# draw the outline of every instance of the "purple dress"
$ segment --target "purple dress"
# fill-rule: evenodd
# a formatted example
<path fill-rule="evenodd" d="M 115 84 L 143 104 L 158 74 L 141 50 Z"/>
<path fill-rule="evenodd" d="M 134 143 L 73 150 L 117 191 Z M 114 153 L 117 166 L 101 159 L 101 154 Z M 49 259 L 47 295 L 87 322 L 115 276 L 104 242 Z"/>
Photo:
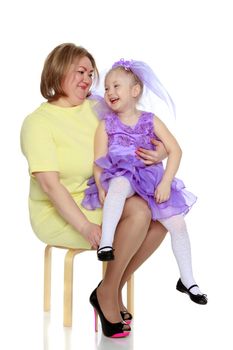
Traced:
<path fill-rule="evenodd" d="M 164 173 L 163 163 L 151 165 L 146 165 L 136 157 L 135 151 L 140 147 L 151 150 L 155 148 L 150 141 L 153 138 L 157 138 L 154 133 L 153 114 L 148 112 L 143 112 L 135 126 L 130 126 L 123 124 L 117 116 L 112 113 L 108 114 L 105 118 L 106 131 L 108 136 L 108 154 L 104 157 L 100 158 L 94 162 L 103 169 L 100 179 L 103 187 L 107 192 L 109 184 L 109 181 L 117 176 L 123 176 L 127 178 L 131 184 L 133 190 L 147 202 L 151 210 L 153 220 L 164 219 L 175 215 L 187 213 L 196 200 L 196 197 L 185 189 L 182 181 L 176 178 L 172 181 L 170 198 L 165 202 L 158 204 L 155 200 L 154 195 L 156 187 L 160 182 Z M 98 196 L 98 190 L 93 176 L 88 182 L 89 187 L 85 191 L 85 196 L 81 204 L 87 209 L 93 210 L 98 207 L 101 207 Z"/>

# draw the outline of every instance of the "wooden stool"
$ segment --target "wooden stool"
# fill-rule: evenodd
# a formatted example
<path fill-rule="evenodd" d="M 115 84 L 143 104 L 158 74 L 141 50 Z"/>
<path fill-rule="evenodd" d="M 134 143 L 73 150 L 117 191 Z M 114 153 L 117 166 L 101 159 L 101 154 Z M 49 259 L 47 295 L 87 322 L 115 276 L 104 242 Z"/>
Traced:
<path fill-rule="evenodd" d="M 58 248 L 66 249 L 68 250 L 65 256 L 64 265 L 64 297 L 63 320 L 63 325 L 66 327 L 72 327 L 72 313 L 73 291 L 73 262 L 76 255 L 88 250 L 86 249 L 73 249 L 62 247 L 52 246 L 48 245 L 45 247 L 44 260 L 44 311 L 46 312 L 50 311 L 51 293 L 51 265 L 52 249 L 53 247 Z M 130 313 L 133 313 L 134 309 L 134 277 L 132 274 L 130 278 L 127 282 L 127 308 Z M 106 262 L 103 262 L 103 277 L 106 270 L 107 264 Z"/>

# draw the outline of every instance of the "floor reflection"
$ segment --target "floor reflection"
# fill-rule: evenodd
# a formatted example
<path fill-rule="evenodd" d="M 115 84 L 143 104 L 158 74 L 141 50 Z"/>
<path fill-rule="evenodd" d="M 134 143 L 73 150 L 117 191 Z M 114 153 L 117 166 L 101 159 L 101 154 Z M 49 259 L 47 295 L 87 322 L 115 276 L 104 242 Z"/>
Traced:
<path fill-rule="evenodd" d="M 71 345 L 72 341 L 71 343 L 72 332 L 72 328 L 64 327 L 64 350 L 70 350 L 72 349 Z"/>
<path fill-rule="evenodd" d="M 48 312 L 44 312 L 43 327 L 43 336 L 44 350 L 49 350 L 49 334 L 50 322 L 51 318 L 50 317 L 50 313 Z"/>
<path fill-rule="evenodd" d="M 94 350 L 133 350 L 133 342 L 134 336 L 132 330 L 130 336 L 123 338 L 109 338 L 104 336 L 101 331 L 101 327 L 99 324 L 99 332 L 95 334 L 94 342 L 91 344 L 94 344 L 90 347 Z M 77 350 L 79 345 L 79 336 L 76 330 L 71 327 L 62 327 L 59 331 L 59 336 L 58 333 L 56 338 L 60 338 L 59 349 L 70 350 Z M 43 340 L 44 346 L 43 350 L 54 350 L 52 348 L 54 341 L 54 332 L 53 328 L 51 324 L 51 318 L 50 313 L 45 312 L 43 320 Z M 80 339 L 80 345 L 84 341 Z M 63 330 L 63 336 L 60 331 Z M 72 336 L 75 337 L 74 338 L 72 342 Z M 61 340 L 63 338 L 63 343 Z M 62 342 L 64 345 L 63 347 Z"/>

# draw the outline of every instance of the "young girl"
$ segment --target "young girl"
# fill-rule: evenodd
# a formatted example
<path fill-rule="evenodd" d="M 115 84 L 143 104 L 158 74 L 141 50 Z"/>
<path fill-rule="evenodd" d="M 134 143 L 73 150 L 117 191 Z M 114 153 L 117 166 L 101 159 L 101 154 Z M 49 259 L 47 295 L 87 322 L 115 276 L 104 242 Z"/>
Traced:
<path fill-rule="evenodd" d="M 177 283 L 176 289 L 188 294 L 193 302 L 200 304 L 207 304 L 207 295 L 202 294 L 195 282 L 192 271 L 190 242 L 185 223 L 184 216 L 195 202 L 196 198 L 193 194 L 185 190 L 183 182 L 175 177 L 181 158 L 181 150 L 176 140 L 161 120 L 152 113 L 140 111 L 136 108 L 143 91 L 144 85 L 165 102 L 174 110 L 174 106 L 170 97 L 149 66 L 139 61 L 126 61 L 122 59 L 115 63 L 105 77 L 105 91 L 104 100 L 110 112 L 105 112 L 103 120 L 101 120 L 96 132 L 94 145 L 95 149 L 94 178 L 90 179 L 88 188 L 85 192 L 85 197 L 82 203 L 88 210 L 103 206 L 102 238 L 97 253 L 99 260 L 106 261 L 114 259 L 114 255 L 112 246 L 115 230 L 123 211 L 125 200 L 136 193 L 146 200 L 151 210 L 153 220 L 159 220 L 166 228 L 170 232 L 173 252 L 177 261 L 180 272 L 180 278 Z M 162 163 L 146 166 L 137 156 L 137 149 L 141 147 L 152 150 L 151 138 L 156 138 L 162 141 L 168 153 L 168 157 L 165 171 Z"/>

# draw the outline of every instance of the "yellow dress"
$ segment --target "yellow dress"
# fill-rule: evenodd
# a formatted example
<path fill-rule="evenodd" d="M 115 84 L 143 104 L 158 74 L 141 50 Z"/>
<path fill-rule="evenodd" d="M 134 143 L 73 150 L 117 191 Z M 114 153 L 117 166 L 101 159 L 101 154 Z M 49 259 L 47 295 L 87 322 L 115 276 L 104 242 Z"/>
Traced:
<path fill-rule="evenodd" d="M 99 225 L 102 220 L 102 210 L 89 211 L 81 206 L 81 202 L 84 196 L 84 191 L 87 186 L 87 181 L 92 174 L 93 170 L 94 148 L 93 144 L 95 131 L 98 124 L 98 120 L 92 109 L 92 101 L 86 100 L 82 105 L 68 108 L 59 107 L 48 103 L 44 103 L 24 120 L 21 131 L 21 145 L 22 151 L 28 162 L 30 178 L 29 209 L 31 223 L 33 230 L 39 239 L 48 244 L 76 248 L 90 248 L 90 244 L 72 227 L 59 215 L 44 192 L 41 189 L 38 183 L 32 173 L 38 171 L 58 171 L 60 175 L 60 180 L 69 192 L 79 207 L 90 221 Z"/>

